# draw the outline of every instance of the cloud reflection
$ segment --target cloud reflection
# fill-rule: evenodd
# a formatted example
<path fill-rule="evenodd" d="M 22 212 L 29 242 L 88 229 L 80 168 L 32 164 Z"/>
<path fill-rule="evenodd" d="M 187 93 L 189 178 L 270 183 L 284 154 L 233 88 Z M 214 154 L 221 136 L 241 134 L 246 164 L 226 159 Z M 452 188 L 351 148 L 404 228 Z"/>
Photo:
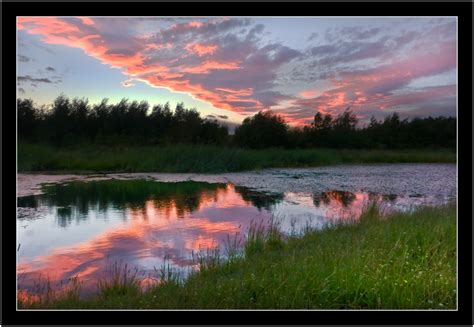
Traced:
<path fill-rule="evenodd" d="M 19 256 L 17 270 L 20 276 L 19 287 L 29 292 L 22 295 L 33 293 L 38 279 L 47 276 L 53 286 L 60 287 L 61 283 L 77 276 L 81 280 L 84 294 L 95 292 L 98 279 L 110 275 L 110 265 L 119 262 L 125 262 L 131 267 L 136 267 L 143 277 L 157 276 L 156 269 L 161 267 L 166 260 L 174 268 L 185 272 L 196 265 L 192 258 L 193 253 L 216 247 L 224 248 L 229 236 L 243 237 L 252 222 L 267 224 L 274 215 L 280 220 L 283 232 L 290 232 L 290 225 L 296 220 L 297 226 L 304 227 L 307 223 L 316 228 L 335 220 L 358 217 L 367 203 L 377 201 L 393 205 L 415 203 L 416 198 L 401 198 L 394 195 L 383 195 L 362 192 L 332 191 L 315 194 L 301 193 L 265 194 L 230 184 L 213 184 L 193 182 L 165 183 L 150 181 L 112 181 L 73 182 L 69 184 L 52 186 L 46 194 L 29 197 L 19 198 L 19 206 L 24 207 L 48 207 L 51 213 L 42 219 L 31 219 L 26 230 L 20 229 L 20 241 L 25 253 Z M 39 233 L 56 240 L 55 246 L 35 253 L 34 248 L 41 249 Z M 105 211 L 109 220 L 105 221 L 100 217 Z"/>

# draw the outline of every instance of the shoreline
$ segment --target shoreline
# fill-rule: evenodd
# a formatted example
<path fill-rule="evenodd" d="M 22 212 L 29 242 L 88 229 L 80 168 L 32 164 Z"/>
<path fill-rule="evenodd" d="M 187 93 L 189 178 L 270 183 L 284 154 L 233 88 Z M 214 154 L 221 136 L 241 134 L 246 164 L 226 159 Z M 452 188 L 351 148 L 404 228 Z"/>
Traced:
<path fill-rule="evenodd" d="M 284 238 L 278 230 L 266 232 L 257 230 L 243 244 L 243 254 L 224 261 L 216 254 L 211 254 L 210 260 L 201 262 L 200 269 L 183 281 L 172 274 L 144 291 L 140 288 L 141 281 L 125 272 L 111 278 L 98 281 L 100 292 L 94 297 L 81 300 L 77 283 L 57 296 L 46 294 L 38 297 L 39 302 L 29 302 L 27 297 L 18 303 L 21 310 L 48 309 L 232 309 L 240 308 L 255 309 L 442 309 L 452 310 L 456 307 L 457 277 L 455 268 L 456 228 L 456 205 L 452 204 L 436 207 L 423 207 L 411 213 L 395 212 L 384 217 L 376 206 L 368 207 L 357 224 L 339 225 L 322 230 L 309 230 L 299 236 Z M 421 232 L 424 238 L 419 242 Z M 277 287 L 284 284 L 285 288 Z"/>
<path fill-rule="evenodd" d="M 97 172 L 88 174 L 57 174 L 42 172 L 35 173 L 29 172 L 18 172 L 17 177 L 17 197 L 41 194 L 41 184 L 54 183 L 62 183 L 70 181 L 85 181 L 115 179 L 150 179 L 160 182 L 179 182 L 190 181 L 214 183 L 228 183 L 270 193 L 277 192 L 305 192 L 309 193 L 337 190 L 352 192 L 365 191 L 379 193 L 407 194 L 416 193 L 426 193 L 423 189 L 431 191 L 435 188 L 436 193 L 448 195 L 452 192 L 445 191 L 450 187 L 443 182 L 438 183 L 439 178 L 434 177 L 441 172 L 447 179 L 451 174 L 455 181 L 456 165 L 449 163 L 421 163 L 411 164 L 407 163 L 399 164 L 387 163 L 389 164 L 347 164 L 306 168 L 272 168 L 241 172 L 217 173 L 154 173 L 150 172 L 132 173 L 120 173 L 98 174 Z M 406 178 L 407 182 L 400 185 L 399 178 Z M 415 179 L 412 175 L 414 169 L 420 176 Z M 387 166 L 392 167 L 387 174 Z M 433 169 L 423 169 L 429 166 Z"/>
<path fill-rule="evenodd" d="M 138 146 L 117 147 L 92 145 L 58 148 L 40 144 L 19 143 L 18 148 L 18 171 L 23 172 L 65 172 L 94 173 L 111 172 L 115 173 L 124 172 L 199 173 L 212 174 L 242 172 L 275 168 L 313 168 L 351 164 L 427 163 L 456 163 L 456 154 L 454 149 L 402 149 L 396 150 L 368 149 L 328 149 L 322 148 L 300 149 L 288 149 L 272 148 L 260 150 L 254 150 L 241 148 L 205 145 L 196 146 L 190 145 Z"/>

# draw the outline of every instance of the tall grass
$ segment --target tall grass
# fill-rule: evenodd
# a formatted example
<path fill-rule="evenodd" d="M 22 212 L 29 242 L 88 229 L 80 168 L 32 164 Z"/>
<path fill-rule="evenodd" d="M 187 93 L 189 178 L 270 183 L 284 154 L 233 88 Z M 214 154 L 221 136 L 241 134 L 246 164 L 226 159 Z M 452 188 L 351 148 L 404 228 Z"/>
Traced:
<path fill-rule="evenodd" d="M 105 277 L 101 278 L 98 282 L 98 297 L 104 300 L 109 298 L 113 298 L 115 299 L 124 297 L 126 298 L 140 295 L 141 289 L 141 284 L 137 269 L 128 268 L 128 264 L 120 262 L 116 262 L 106 268 L 113 270 Z"/>
<path fill-rule="evenodd" d="M 54 301 L 23 304 L 22 308 L 72 308 L 201 309 L 240 309 L 411 309 L 456 309 L 456 209 L 454 203 L 446 206 L 421 208 L 409 213 L 394 212 L 384 216 L 376 205 L 366 208 L 358 223 L 339 224 L 322 230 L 306 230 L 302 236 L 283 236 L 273 224 L 268 230 L 259 225 L 253 225 L 244 243 L 244 255 L 235 256 L 232 260 L 220 260 L 220 253 L 210 253 L 210 259 L 201 259 L 202 265 L 199 271 L 191 274 L 185 281 L 168 278 L 169 282 L 156 285 L 145 291 L 128 292 L 126 300 L 107 289 L 118 287 L 107 285 L 101 292 L 112 295 L 90 299 L 58 299 Z M 125 287 L 136 288 L 128 282 Z"/>
<path fill-rule="evenodd" d="M 61 301 L 72 302 L 79 301 L 81 292 L 81 280 L 76 276 L 60 282 L 53 288 L 49 277 L 39 276 L 38 280 L 34 283 L 32 292 L 29 292 L 21 289 L 17 291 L 18 306 L 19 308 L 43 306 L 47 307 L 48 306 L 55 305 L 56 301 L 63 302 Z M 17 278 L 21 279 L 23 275 L 19 274 Z"/>
<path fill-rule="evenodd" d="M 88 145 L 66 148 L 55 148 L 47 145 L 20 143 L 18 147 L 18 171 L 70 171 L 77 172 L 98 171 L 105 172 L 109 171 L 132 172 L 195 172 L 199 173 L 240 171 L 276 167 L 307 167 L 351 163 L 423 163 L 456 162 L 456 155 L 454 150 L 348 150 L 323 149 L 296 149 L 292 150 L 276 149 L 255 150 L 227 147 L 199 145 L 198 146 L 186 145 L 120 147 Z"/>

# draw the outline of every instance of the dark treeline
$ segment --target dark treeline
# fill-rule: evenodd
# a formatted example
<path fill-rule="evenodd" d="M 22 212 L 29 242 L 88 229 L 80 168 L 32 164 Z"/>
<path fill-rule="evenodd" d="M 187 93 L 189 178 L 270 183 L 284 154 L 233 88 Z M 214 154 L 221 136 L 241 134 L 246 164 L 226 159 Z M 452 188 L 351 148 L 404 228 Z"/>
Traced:
<path fill-rule="evenodd" d="M 38 107 L 29 99 L 18 99 L 18 134 L 20 140 L 45 143 L 61 146 L 85 143 L 116 145 L 145 145 L 179 143 L 188 144 L 206 144 L 229 145 L 259 149 L 271 147 L 300 148 L 316 147 L 337 148 L 412 148 L 435 147 L 455 148 L 456 144 L 456 119 L 451 117 L 401 119 L 396 112 L 380 121 L 372 118 L 369 124 L 362 128 L 357 127 L 358 120 L 349 108 L 335 117 L 317 112 L 312 123 L 303 127 L 289 127 L 281 116 L 275 114 L 270 111 L 262 112 L 247 118 L 235 129 L 235 135 L 229 135 L 228 129 L 214 120 L 203 119 L 195 109 L 186 109 L 181 102 L 172 111 L 168 103 L 151 107 L 146 101 L 138 102 L 124 99 L 116 104 L 109 104 L 106 98 L 97 104 L 90 105 L 87 99 L 70 99 L 62 95 L 54 101 L 51 108 Z"/>
<path fill-rule="evenodd" d="M 37 142 L 44 142 L 56 145 L 65 145 L 76 144 L 84 142 L 102 144 L 149 144 L 170 143 L 219 144 L 225 143 L 228 135 L 227 127 L 221 126 L 217 122 L 203 119 L 195 109 L 186 109 L 182 103 L 178 104 L 173 112 L 168 103 L 164 105 L 156 105 L 152 107 L 145 101 L 140 102 L 123 99 L 118 104 L 109 104 L 107 99 L 102 100 L 99 104 L 90 105 L 87 99 L 81 99 L 75 98 L 71 100 L 64 96 L 59 96 L 54 102 L 51 109 L 37 108 L 31 100 L 18 100 L 18 137 Z"/>

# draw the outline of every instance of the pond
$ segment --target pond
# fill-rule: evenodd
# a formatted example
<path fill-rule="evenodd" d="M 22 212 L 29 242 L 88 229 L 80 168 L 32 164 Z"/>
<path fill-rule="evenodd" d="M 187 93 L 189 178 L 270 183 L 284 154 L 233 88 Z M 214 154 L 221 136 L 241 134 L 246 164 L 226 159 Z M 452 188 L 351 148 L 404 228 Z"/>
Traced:
<path fill-rule="evenodd" d="M 341 220 L 356 219 L 368 203 L 375 200 L 386 210 L 410 210 L 419 205 L 433 205 L 445 203 L 455 197 L 456 166 L 452 165 L 394 165 L 388 166 L 344 167 L 290 170 L 271 170 L 259 172 L 223 175 L 218 178 L 202 176 L 178 178 L 167 175 L 134 175 L 108 176 L 97 179 L 81 177 L 44 185 L 41 193 L 18 197 L 17 223 L 18 255 L 18 287 L 31 294 L 42 291 L 41 280 L 49 279 L 51 288 L 59 288 L 73 278 L 79 276 L 83 295 L 93 294 L 97 289 L 97 281 L 111 274 L 114 266 L 125 264 L 144 278 L 157 275 L 165 264 L 184 276 L 198 266 L 195 259 L 196 253 L 205 253 L 207 249 L 218 248 L 223 252 L 232 240 L 243 239 L 251 224 L 256 223 L 265 226 L 276 221 L 284 234 L 297 233 L 309 226 L 318 229 Z M 380 192 L 380 185 L 387 185 L 386 192 Z M 388 167 L 391 173 L 377 175 Z M 389 183 L 390 177 L 395 171 L 395 178 Z M 357 182 L 364 171 L 366 177 Z M 294 191 L 299 183 L 301 191 Z"/>

